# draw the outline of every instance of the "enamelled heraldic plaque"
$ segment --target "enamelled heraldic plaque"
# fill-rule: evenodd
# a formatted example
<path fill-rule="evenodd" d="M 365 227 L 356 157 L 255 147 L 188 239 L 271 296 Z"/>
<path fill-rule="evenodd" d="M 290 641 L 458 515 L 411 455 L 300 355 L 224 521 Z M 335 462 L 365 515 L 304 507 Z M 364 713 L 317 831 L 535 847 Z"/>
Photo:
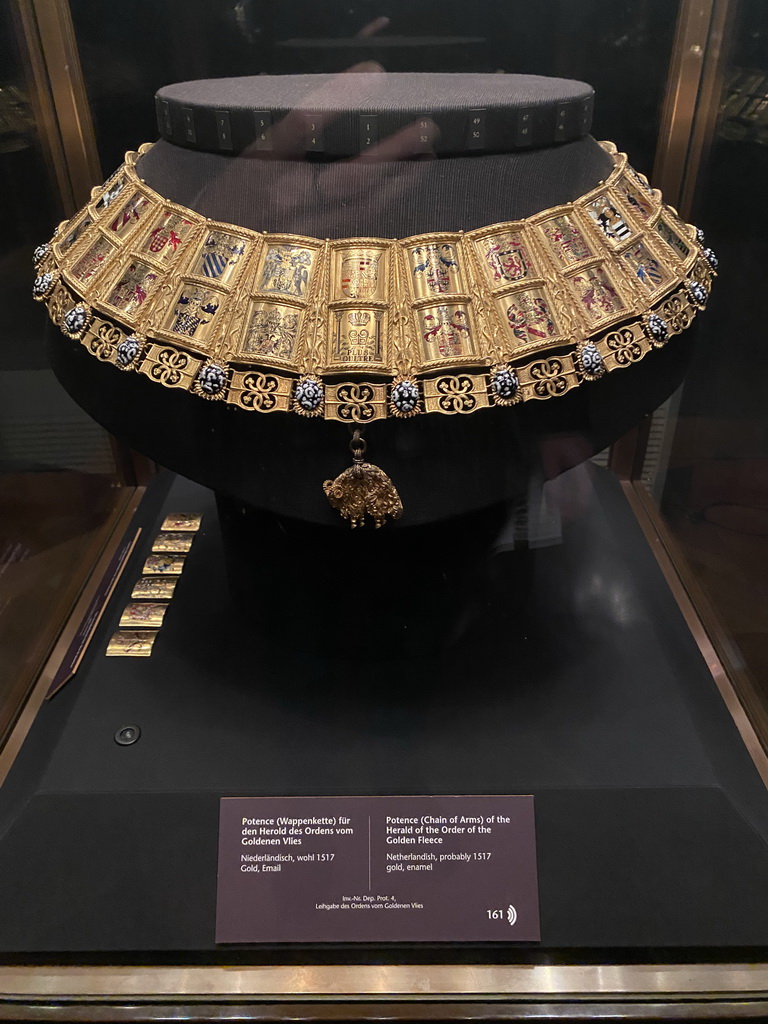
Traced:
<path fill-rule="evenodd" d="M 218 943 L 388 941 L 536 941 L 540 939 L 533 796 L 438 796 L 434 797 L 237 797 L 221 799 L 220 814 L 216 939 Z"/>

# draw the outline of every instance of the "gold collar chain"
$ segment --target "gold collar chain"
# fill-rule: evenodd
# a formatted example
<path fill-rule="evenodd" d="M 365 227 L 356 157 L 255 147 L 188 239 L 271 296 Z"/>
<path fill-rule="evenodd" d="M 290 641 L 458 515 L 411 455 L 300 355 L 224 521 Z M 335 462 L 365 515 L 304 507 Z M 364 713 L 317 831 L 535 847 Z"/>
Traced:
<path fill-rule="evenodd" d="M 164 385 L 255 412 L 287 411 L 355 424 L 433 412 L 452 414 L 554 397 L 637 361 L 687 327 L 706 302 L 717 263 L 698 230 L 686 224 L 608 142 L 602 144 L 615 160 L 609 179 L 579 199 L 520 221 L 496 224 L 469 232 L 431 233 L 398 240 L 374 238 L 325 239 L 262 233 L 211 220 L 163 198 L 137 177 L 136 162 L 149 146 L 127 155 L 123 167 L 92 195 L 89 204 L 35 251 L 34 298 L 46 303 L 51 319 L 96 358 Z"/>

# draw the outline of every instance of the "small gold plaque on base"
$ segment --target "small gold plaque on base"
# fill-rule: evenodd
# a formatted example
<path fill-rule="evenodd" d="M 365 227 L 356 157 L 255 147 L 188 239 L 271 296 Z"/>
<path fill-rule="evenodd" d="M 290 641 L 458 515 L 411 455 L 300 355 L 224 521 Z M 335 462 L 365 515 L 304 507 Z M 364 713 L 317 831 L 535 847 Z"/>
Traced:
<path fill-rule="evenodd" d="M 194 536 L 192 532 L 182 533 L 168 533 L 164 532 L 159 534 L 155 539 L 152 546 L 152 552 L 158 552 L 185 553 L 190 550 Z"/>
<path fill-rule="evenodd" d="M 172 577 L 147 576 L 141 578 L 135 583 L 131 595 L 132 599 L 147 600 L 169 600 L 173 595 L 177 579 Z"/>
<path fill-rule="evenodd" d="M 127 605 L 123 612 L 119 623 L 120 627 L 135 628 L 155 628 L 159 629 L 162 624 L 164 615 L 168 605 L 167 603 L 156 603 L 134 602 Z"/>
<path fill-rule="evenodd" d="M 202 514 L 186 513 L 170 513 L 165 518 L 161 527 L 161 531 L 181 531 L 194 532 L 200 529 Z"/>
<path fill-rule="evenodd" d="M 153 644 L 158 631 L 142 630 L 137 631 L 131 630 L 120 630 L 113 635 L 108 644 L 106 652 L 106 656 L 141 657 L 149 657 L 151 653 Z"/>
<path fill-rule="evenodd" d="M 181 574 L 186 556 L 177 554 L 152 554 L 146 560 L 142 572 L 147 575 L 154 575 L 177 576 Z"/>

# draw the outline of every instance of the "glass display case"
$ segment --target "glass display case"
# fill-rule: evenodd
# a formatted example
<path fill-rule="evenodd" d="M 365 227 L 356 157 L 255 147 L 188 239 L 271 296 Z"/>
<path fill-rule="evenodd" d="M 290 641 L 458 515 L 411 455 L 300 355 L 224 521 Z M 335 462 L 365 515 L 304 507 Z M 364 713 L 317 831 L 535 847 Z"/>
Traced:
<path fill-rule="evenodd" d="M 0 616 L 0 737 L 6 739 L 14 720 L 66 622 L 113 530 L 135 497 L 146 469 L 80 410 L 57 384 L 47 362 L 37 309 L 30 308 L 25 270 L 41 235 L 47 234 L 50 224 L 75 211 L 76 169 L 65 148 L 47 85 L 42 78 L 30 10 L 6 8 L 1 15 L 2 79 L 0 86 L 0 148 L 2 153 L 4 230 L 1 262 L 6 314 L 2 331 L 1 408 L 2 436 L 1 545 L 2 597 Z"/>
<path fill-rule="evenodd" d="M 732 1019 L 765 1016 L 768 986 L 768 732 L 763 565 L 768 535 L 759 347 L 768 23 L 757 0 L 702 0 L 517 4 L 325 5 L 129 0 L 120 10 L 75 0 L 13 0 L 3 17 L 0 131 L 6 218 L 3 273 L 11 314 L 2 330 L 0 692 L 0 1018 L 5 1019 L 324 1019 L 361 1018 Z"/>

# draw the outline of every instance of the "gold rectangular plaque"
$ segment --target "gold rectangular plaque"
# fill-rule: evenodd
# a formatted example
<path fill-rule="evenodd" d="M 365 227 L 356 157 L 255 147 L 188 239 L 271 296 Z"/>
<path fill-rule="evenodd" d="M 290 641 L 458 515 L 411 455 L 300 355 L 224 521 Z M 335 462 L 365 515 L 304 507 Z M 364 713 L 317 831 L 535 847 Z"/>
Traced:
<path fill-rule="evenodd" d="M 184 283 L 177 293 L 175 303 L 166 317 L 163 326 L 166 331 L 174 335 L 193 340 L 197 345 L 205 347 L 210 340 L 213 331 L 218 322 L 216 318 L 225 296 L 221 291 L 191 281 Z"/>
<path fill-rule="evenodd" d="M 122 237 L 132 232 L 141 219 L 151 210 L 150 202 L 148 198 L 137 191 L 119 211 L 108 226 L 117 236 Z"/>
<path fill-rule="evenodd" d="M 151 258 L 167 263 L 173 260 L 192 224 L 190 220 L 171 210 L 163 210 L 152 229 L 145 238 L 139 248 Z"/>
<path fill-rule="evenodd" d="M 154 540 L 152 547 L 152 552 L 161 552 L 184 553 L 190 550 L 194 536 L 192 532 L 180 533 L 176 533 L 160 532 Z"/>
<path fill-rule="evenodd" d="M 586 238 L 582 227 L 576 217 L 565 213 L 541 221 L 538 226 L 543 236 L 544 241 L 549 250 L 556 258 L 560 264 L 566 267 L 592 257 L 594 253 Z"/>
<path fill-rule="evenodd" d="M 591 325 L 599 324 L 621 315 L 625 309 L 625 305 L 615 280 L 609 273 L 603 263 L 587 268 L 569 277 L 568 282 L 577 299 L 581 304 L 582 311 Z"/>
<path fill-rule="evenodd" d="M 442 304 L 438 306 L 425 307 L 420 310 L 422 349 L 425 363 L 435 364 L 444 359 L 455 359 L 475 356 L 476 351 L 469 317 L 466 305 Z"/>
<path fill-rule="evenodd" d="M 539 276 L 533 271 L 533 260 L 519 231 L 501 231 L 485 236 L 474 243 L 481 263 L 491 288 L 495 288 L 520 281 L 528 277 Z"/>
<path fill-rule="evenodd" d="M 557 322 L 554 306 L 546 288 L 542 287 L 518 289 L 498 297 L 496 301 L 500 316 L 513 336 L 515 345 L 542 345 L 563 333 Z"/>
<path fill-rule="evenodd" d="M 168 605 L 167 603 L 132 602 L 125 607 L 119 623 L 120 627 L 137 629 L 142 628 L 155 628 L 159 629 L 162 624 L 164 615 Z"/>
<path fill-rule="evenodd" d="M 383 300 L 386 296 L 387 259 L 388 255 L 386 248 L 361 244 L 360 246 L 338 249 L 335 253 L 335 268 L 333 276 L 335 291 L 333 295 L 334 299 L 352 299 L 364 302 L 372 300 Z"/>
<path fill-rule="evenodd" d="M 146 560 L 142 571 L 146 575 L 156 575 L 177 576 L 181 574 L 185 559 L 184 554 L 152 554 Z"/>
<path fill-rule="evenodd" d="M 623 252 L 622 257 L 625 264 L 641 285 L 652 295 L 663 291 L 669 284 L 670 276 L 662 260 L 659 259 L 646 243 L 641 241 L 631 246 Z"/>
<path fill-rule="evenodd" d="M 106 183 L 100 197 L 95 205 L 95 210 L 100 213 L 108 208 L 117 198 L 122 192 L 125 186 L 125 177 L 122 173 L 114 176 Z"/>
<path fill-rule="evenodd" d="M 195 531 L 199 530 L 201 523 L 202 515 L 193 513 L 169 513 L 162 522 L 161 531 Z"/>
<path fill-rule="evenodd" d="M 335 309 L 331 321 L 331 335 L 329 361 L 334 367 L 367 368 L 376 366 L 385 367 L 384 358 L 384 338 L 386 333 L 385 318 L 385 309 L 367 308 Z"/>
<path fill-rule="evenodd" d="M 247 251 L 247 242 L 243 237 L 217 230 L 207 232 L 193 259 L 188 273 L 216 281 L 219 285 L 230 285 L 237 272 L 238 266 L 242 264 Z"/>
<path fill-rule="evenodd" d="M 601 232 L 608 244 L 614 248 L 626 242 L 633 236 L 634 232 L 621 213 L 613 203 L 608 195 L 601 195 L 587 204 L 587 213 L 593 222 Z"/>
<path fill-rule="evenodd" d="M 106 656 L 141 657 L 149 657 L 151 653 L 153 644 L 158 631 L 144 630 L 120 630 L 113 635 L 108 644 L 106 652 Z"/>
<path fill-rule="evenodd" d="M 119 279 L 110 292 L 106 300 L 108 304 L 124 313 L 132 316 L 144 302 L 157 280 L 158 272 L 154 267 L 140 261 L 134 260 L 124 267 Z"/>
<path fill-rule="evenodd" d="M 173 595 L 177 580 L 172 577 L 142 577 L 135 583 L 131 595 L 132 599 L 149 600 L 169 600 Z"/>
<path fill-rule="evenodd" d="M 406 250 L 412 290 L 415 298 L 423 298 L 447 294 L 463 294 L 466 290 L 460 253 L 457 244 L 457 239 L 447 236 L 437 241 L 422 241 Z"/>
<path fill-rule="evenodd" d="M 60 253 L 64 253 L 74 246 L 79 240 L 86 230 L 92 225 L 93 221 L 91 217 L 87 215 L 74 226 L 57 246 Z"/>
<path fill-rule="evenodd" d="M 115 250 L 116 245 L 100 234 L 88 250 L 77 262 L 72 269 L 72 275 L 82 282 L 89 280 L 98 274 Z"/>
<path fill-rule="evenodd" d="M 309 292 L 309 284 L 317 259 L 318 249 L 313 246 L 298 245 L 282 241 L 278 238 L 272 238 L 265 248 L 257 280 L 260 293 L 291 296 L 306 302 Z"/>
<path fill-rule="evenodd" d="M 290 365 L 293 361 L 300 330 L 302 311 L 300 307 L 256 299 L 253 303 L 240 348 L 243 354 L 258 357 L 265 362 Z"/>

